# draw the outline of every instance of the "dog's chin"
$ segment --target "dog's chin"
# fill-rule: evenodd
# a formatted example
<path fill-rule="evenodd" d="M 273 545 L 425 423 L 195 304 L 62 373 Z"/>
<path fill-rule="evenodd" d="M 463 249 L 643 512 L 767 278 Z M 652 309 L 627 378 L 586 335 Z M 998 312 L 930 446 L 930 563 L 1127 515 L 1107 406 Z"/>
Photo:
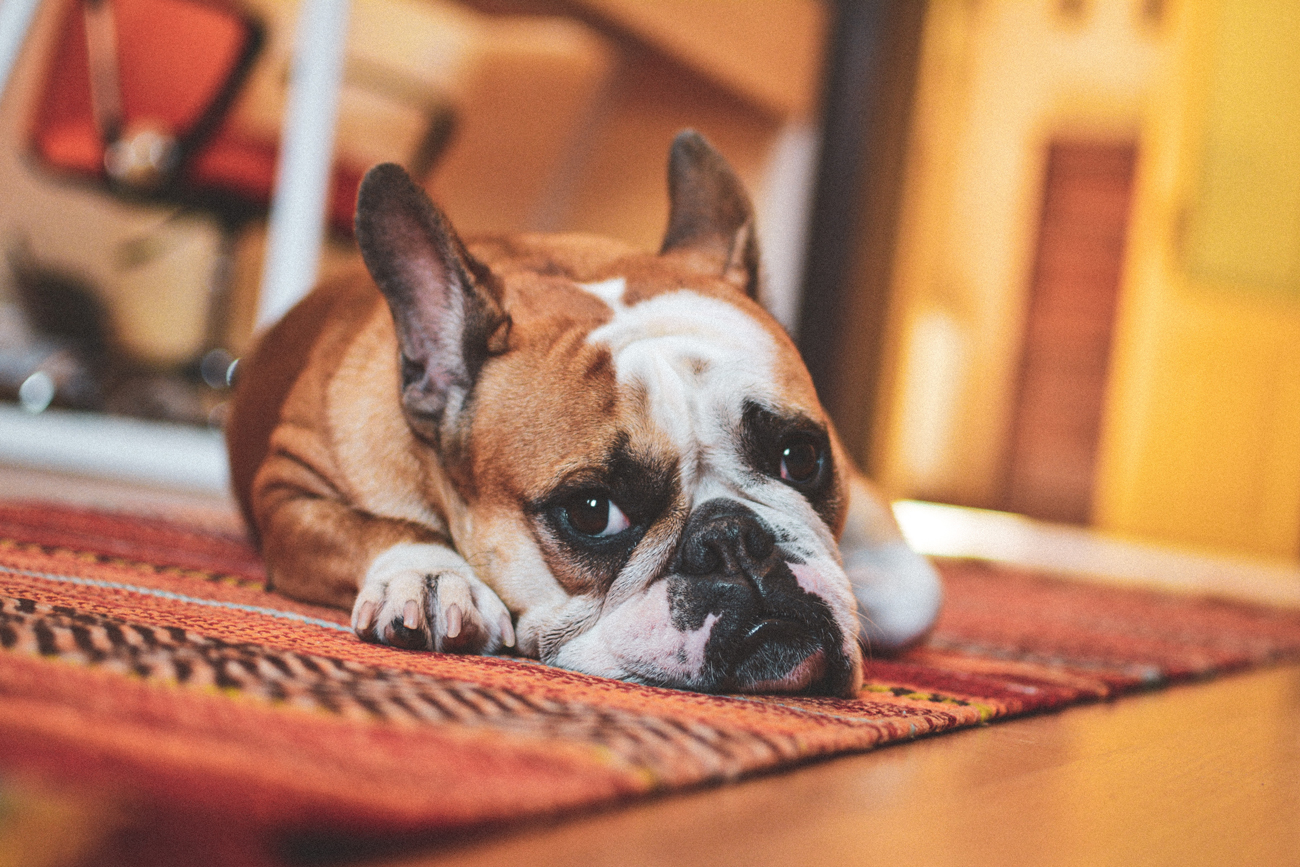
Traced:
<path fill-rule="evenodd" d="M 785 620 L 764 620 L 754 626 L 740 646 L 729 679 L 730 691 L 753 694 L 770 693 L 844 696 L 854 694 L 858 685 L 858 667 L 843 658 L 840 648 L 827 648 L 816 638 Z"/>
<path fill-rule="evenodd" d="M 773 694 L 803 694 L 842 697 L 856 696 L 862 680 L 862 659 L 856 637 L 846 637 L 844 627 L 821 598 L 804 592 L 772 593 L 761 602 L 750 594 L 732 594 L 738 598 L 692 597 L 686 593 L 698 584 L 684 581 L 672 592 L 667 581 L 655 581 L 640 594 L 635 594 L 588 621 L 589 625 L 564 641 L 543 641 L 542 662 L 592 675 L 624 679 L 653 686 L 710 693 Z M 530 626 L 520 619 L 520 646 L 527 646 Z M 554 627 L 543 626 L 543 631 L 558 632 Z"/>
<path fill-rule="evenodd" d="M 783 676 L 775 679 L 763 679 L 741 684 L 740 691 L 747 693 L 790 693 L 817 692 L 816 688 L 825 679 L 827 667 L 825 651 L 820 648 L 814 651 Z"/>

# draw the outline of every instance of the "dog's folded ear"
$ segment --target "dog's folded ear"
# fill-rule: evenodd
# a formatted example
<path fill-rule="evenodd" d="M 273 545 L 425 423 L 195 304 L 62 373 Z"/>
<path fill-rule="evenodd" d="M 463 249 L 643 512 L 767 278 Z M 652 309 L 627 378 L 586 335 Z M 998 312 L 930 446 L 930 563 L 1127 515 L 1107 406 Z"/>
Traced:
<path fill-rule="evenodd" d="M 391 163 L 375 166 L 365 176 L 359 190 L 355 222 L 356 238 L 365 264 L 388 303 L 394 320 L 401 354 L 402 405 L 415 432 L 438 445 L 445 423 L 456 415 L 487 357 L 505 351 L 510 323 L 489 270 L 471 257 L 447 220 L 400 166 Z"/>
<path fill-rule="evenodd" d="M 759 278 L 759 256 L 752 205 L 743 186 L 728 163 L 699 132 L 687 129 L 676 136 L 670 149 L 668 171 L 670 210 L 669 222 L 660 254 L 685 252 L 692 261 L 734 283 L 753 299 L 757 297 Z"/>

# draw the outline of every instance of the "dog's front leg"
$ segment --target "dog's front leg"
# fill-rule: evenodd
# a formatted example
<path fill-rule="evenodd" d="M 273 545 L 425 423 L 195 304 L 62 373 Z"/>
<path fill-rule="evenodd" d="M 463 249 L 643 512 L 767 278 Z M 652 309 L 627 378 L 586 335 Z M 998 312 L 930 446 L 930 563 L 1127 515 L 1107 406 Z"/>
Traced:
<path fill-rule="evenodd" d="M 937 572 L 928 560 L 914 551 L 905 541 L 886 503 L 872 491 L 865 480 L 854 474 L 849 483 L 849 509 L 840 545 L 844 566 L 857 601 L 860 633 L 869 651 L 894 652 L 915 643 L 928 632 L 938 615 L 942 600 L 942 586 Z"/>
<path fill-rule="evenodd" d="M 305 601 L 352 608 L 352 626 L 361 639 L 405 648 L 464 653 L 491 653 L 516 643 L 510 614 L 496 594 L 476 576 L 472 568 L 437 532 L 414 523 L 377 517 L 359 511 L 319 490 L 307 490 L 283 483 L 264 487 L 255 498 L 270 586 L 277 591 Z"/>
<path fill-rule="evenodd" d="M 353 608 L 352 625 L 359 636 L 366 640 L 414 649 L 429 649 L 446 652 L 491 653 L 516 643 L 509 612 L 494 591 L 477 578 L 469 564 L 445 543 L 400 543 L 384 551 L 370 564 Z"/>

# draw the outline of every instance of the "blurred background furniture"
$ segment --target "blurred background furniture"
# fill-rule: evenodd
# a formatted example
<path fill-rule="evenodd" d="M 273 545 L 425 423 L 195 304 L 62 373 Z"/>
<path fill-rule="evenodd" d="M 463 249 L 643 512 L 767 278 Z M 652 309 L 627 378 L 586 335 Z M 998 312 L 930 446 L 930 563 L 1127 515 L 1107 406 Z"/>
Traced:
<path fill-rule="evenodd" d="M 37 372 L 47 380 L 28 407 L 53 403 L 189 421 L 219 421 L 226 368 L 246 346 L 257 323 L 277 315 L 312 284 L 323 240 L 327 263 L 347 259 L 354 194 L 364 168 L 383 159 L 403 162 L 418 177 L 426 177 L 455 135 L 475 193 L 485 223 L 505 213 L 519 223 L 537 210 L 600 89 L 610 62 L 599 40 L 574 23 L 549 19 L 490 19 L 446 2 L 361 3 L 349 33 L 345 16 L 335 37 L 308 33 L 302 62 L 294 63 L 295 6 L 278 2 L 233 4 L 188 0 L 50 0 L 28 41 L 27 60 L 5 100 L 15 191 L 12 210 L 0 208 L 0 230 L 10 250 L 10 319 L 21 319 L 24 299 L 50 298 L 50 285 L 75 285 L 83 303 L 44 304 L 47 312 L 77 308 L 103 314 L 95 335 L 112 350 L 114 365 L 83 362 L 76 378 L 52 369 L 8 375 L 10 395 Z M 114 397 L 117 381 L 73 394 L 67 386 L 127 366 L 148 369 L 153 400 Z M 20 368 L 33 356 L 75 339 L 66 327 L 44 332 L 52 317 L 27 317 L 10 332 L 37 332 L 1 371 Z M 304 96 L 301 119 L 287 118 L 288 91 L 323 61 L 331 44 L 339 51 L 337 80 Z M 277 182 L 291 191 L 280 213 L 280 235 L 302 237 L 268 258 L 265 216 Z M 297 187 L 304 174 L 319 173 L 329 232 Z M 342 105 L 337 148 L 328 111 L 335 98 Z M 126 229 L 122 211 L 133 211 L 154 224 Z M 293 159 L 295 139 L 315 149 L 305 158 Z M 282 130 L 289 157 L 276 175 Z M 330 3 L 308 2 L 303 13 L 329 11 Z M 166 235 L 179 233 L 190 243 L 188 254 Z M 161 400 L 164 391 L 180 399 L 196 389 L 200 400 Z M 529 131 L 524 138 L 501 133 L 513 124 Z M 108 402 L 76 396 L 110 391 Z M 471 178 L 499 178 L 499 190 Z M 23 158 L 25 138 L 37 160 Z"/>
<path fill-rule="evenodd" d="M 589 230 L 653 248 L 664 225 L 663 156 L 673 132 L 694 125 L 720 146 L 754 194 L 767 273 L 764 301 L 798 339 L 848 448 L 890 494 L 1028 513 L 1152 538 L 1294 560 L 1300 553 L 1300 312 L 1295 289 L 1295 140 L 1296 22 L 1284 0 L 1165 2 L 1154 0 L 987 0 L 978 4 L 714 0 L 353 0 L 338 80 L 337 165 L 392 159 L 418 164 L 423 141 L 446 147 L 425 183 L 464 231 Z M 260 216 L 245 223 L 228 249 L 214 214 L 103 194 L 102 184 L 64 181 L 32 160 L 30 130 L 69 0 L 45 0 L 0 104 L 0 244 L 0 306 L 15 297 L 15 277 L 36 274 L 68 296 L 92 293 L 113 321 L 113 342 L 153 369 L 183 369 L 209 342 L 214 274 L 228 274 L 229 302 L 221 345 L 237 356 L 255 329 L 268 230 Z M 298 4 L 249 0 L 237 8 L 262 26 L 266 38 L 221 129 L 270 143 L 281 139 Z M 27 11 L 31 0 L 6 0 L 0 8 L 0 66 Z M 321 268 L 326 275 L 351 253 L 345 239 L 327 234 Z M 0 307 L 0 334 L 23 331 Z M 431 124 L 440 103 L 455 124 Z M 301 286 L 311 282 L 307 267 L 289 269 Z"/>

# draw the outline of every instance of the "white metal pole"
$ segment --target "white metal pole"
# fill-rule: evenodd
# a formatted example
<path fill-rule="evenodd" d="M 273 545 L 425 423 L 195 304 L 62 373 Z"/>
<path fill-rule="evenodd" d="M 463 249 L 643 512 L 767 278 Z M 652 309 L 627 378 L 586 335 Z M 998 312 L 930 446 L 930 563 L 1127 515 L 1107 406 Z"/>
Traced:
<path fill-rule="evenodd" d="M 27 36 L 40 0 L 0 0 L 0 97 L 4 92 L 11 72 Z"/>
<path fill-rule="evenodd" d="M 281 143 L 281 152 L 269 218 L 268 237 L 257 317 L 258 329 L 273 323 L 309 291 L 316 279 L 323 239 L 338 102 L 348 26 L 349 0 L 301 0 Z"/>

